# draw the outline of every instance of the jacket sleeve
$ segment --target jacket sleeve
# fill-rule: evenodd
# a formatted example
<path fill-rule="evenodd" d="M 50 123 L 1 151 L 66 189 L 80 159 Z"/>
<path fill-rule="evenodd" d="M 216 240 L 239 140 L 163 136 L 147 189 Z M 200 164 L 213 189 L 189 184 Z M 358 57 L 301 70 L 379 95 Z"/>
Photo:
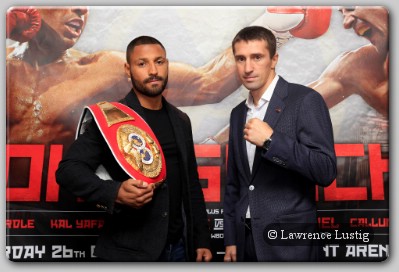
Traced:
<path fill-rule="evenodd" d="M 281 166 L 299 173 L 316 184 L 322 186 L 327 186 L 331 184 L 336 177 L 337 170 L 336 167 L 336 157 L 334 149 L 333 131 L 330 117 L 328 109 L 323 99 L 318 92 L 312 91 L 307 94 L 303 99 L 298 111 L 296 133 L 296 138 L 293 138 L 281 132 L 274 130 L 271 143 L 268 151 L 263 150 L 261 155 L 265 158 Z"/>
<path fill-rule="evenodd" d="M 95 204 L 109 213 L 113 213 L 115 200 L 121 183 L 113 180 L 104 180 L 99 178 L 95 173 L 96 169 L 102 164 L 102 159 L 104 159 L 107 146 L 104 139 L 96 125 L 92 122 L 87 129 L 70 147 L 65 154 L 56 171 L 56 180 L 58 184 L 74 194 L 75 196 L 80 197 L 87 201 Z"/>

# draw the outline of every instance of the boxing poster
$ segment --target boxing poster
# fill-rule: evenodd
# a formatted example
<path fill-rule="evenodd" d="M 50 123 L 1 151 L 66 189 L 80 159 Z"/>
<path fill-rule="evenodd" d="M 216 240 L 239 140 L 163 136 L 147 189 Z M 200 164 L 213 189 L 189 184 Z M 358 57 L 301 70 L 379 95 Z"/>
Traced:
<path fill-rule="evenodd" d="M 288 81 L 309 86 L 322 95 L 328 105 L 333 126 L 338 175 L 335 181 L 326 188 L 315 188 L 320 233 L 330 233 L 335 239 L 323 238 L 323 261 L 383 261 L 389 256 L 389 120 L 388 112 L 389 42 L 388 9 L 379 6 L 333 7 L 270 7 L 258 6 L 190 7 L 186 6 L 50 7 L 36 7 L 12 7 L 7 11 L 6 46 L 6 253 L 8 259 L 17 262 L 36 261 L 89 262 L 96 261 L 93 251 L 99 233 L 103 227 L 105 212 L 60 188 L 55 180 L 55 172 L 63 155 L 75 138 L 79 119 L 85 106 L 101 101 L 118 101 L 130 91 L 131 83 L 124 72 L 126 46 L 134 38 L 141 35 L 153 36 L 164 44 L 169 62 L 169 80 L 164 95 L 167 100 L 189 115 L 192 125 L 199 176 L 205 199 L 212 242 L 213 262 L 223 262 L 223 199 L 227 159 L 229 118 L 231 110 L 248 97 L 248 91 L 239 82 L 231 49 L 232 39 L 239 30 L 250 25 L 260 25 L 272 30 L 277 37 L 279 60 L 275 71 Z"/>

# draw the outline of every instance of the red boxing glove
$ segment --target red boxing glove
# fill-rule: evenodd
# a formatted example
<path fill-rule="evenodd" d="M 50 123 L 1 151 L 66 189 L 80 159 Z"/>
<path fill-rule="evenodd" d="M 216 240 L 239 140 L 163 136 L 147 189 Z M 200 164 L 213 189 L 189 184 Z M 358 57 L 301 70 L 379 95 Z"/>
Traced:
<path fill-rule="evenodd" d="M 321 36 L 328 30 L 330 23 L 332 11 L 332 7 L 308 7 L 292 6 L 287 7 L 267 7 L 268 12 L 272 13 L 283 14 L 303 14 L 304 16 L 303 20 L 299 24 L 293 28 L 288 31 L 295 37 L 306 39 L 313 39 Z"/>
<path fill-rule="evenodd" d="M 37 9 L 30 7 L 26 8 L 12 8 L 7 11 L 6 24 L 7 24 L 6 29 L 6 37 L 20 42 L 25 42 L 30 40 L 36 35 L 39 30 L 41 26 L 41 17 Z"/>

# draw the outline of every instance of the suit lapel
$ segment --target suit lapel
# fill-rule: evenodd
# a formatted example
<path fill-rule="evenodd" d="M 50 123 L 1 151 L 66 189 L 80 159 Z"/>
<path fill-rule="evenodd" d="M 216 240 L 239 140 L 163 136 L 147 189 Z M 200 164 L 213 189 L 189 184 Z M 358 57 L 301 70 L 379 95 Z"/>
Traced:
<path fill-rule="evenodd" d="M 242 160 L 241 160 L 245 175 L 243 176 L 248 177 L 250 176 L 250 171 L 248 157 L 246 145 L 246 141 L 244 138 L 244 133 L 243 131 L 245 126 L 246 120 L 247 110 L 248 110 L 245 104 L 246 103 L 242 103 L 238 117 L 239 119 L 237 123 L 237 130 L 238 139 L 237 143 L 239 144 L 239 155 L 241 156 Z"/>
<path fill-rule="evenodd" d="M 282 114 L 285 108 L 285 104 L 284 100 L 288 94 L 288 82 L 281 77 L 278 81 L 271 99 L 268 106 L 265 116 L 263 120 L 264 122 L 268 123 L 271 128 L 275 129 L 277 122 Z M 258 146 L 256 149 L 253 168 L 252 169 L 251 182 L 259 167 L 261 160 L 261 156 L 262 148 Z"/>

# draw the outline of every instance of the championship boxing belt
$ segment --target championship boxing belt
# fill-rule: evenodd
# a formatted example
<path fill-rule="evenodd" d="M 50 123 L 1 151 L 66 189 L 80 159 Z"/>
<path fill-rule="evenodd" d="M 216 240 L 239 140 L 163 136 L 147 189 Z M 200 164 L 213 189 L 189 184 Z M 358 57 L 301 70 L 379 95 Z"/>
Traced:
<path fill-rule="evenodd" d="M 144 181 L 150 184 L 152 183 L 157 184 L 165 180 L 166 175 L 166 167 L 164 155 L 160 145 L 155 135 L 149 126 L 140 115 L 130 108 L 123 104 L 115 102 L 99 102 L 99 103 L 85 107 L 78 127 L 77 136 L 84 132 L 87 120 L 93 118 L 116 160 L 120 166 L 131 178 Z M 102 166 L 102 171 L 106 170 Z"/>

